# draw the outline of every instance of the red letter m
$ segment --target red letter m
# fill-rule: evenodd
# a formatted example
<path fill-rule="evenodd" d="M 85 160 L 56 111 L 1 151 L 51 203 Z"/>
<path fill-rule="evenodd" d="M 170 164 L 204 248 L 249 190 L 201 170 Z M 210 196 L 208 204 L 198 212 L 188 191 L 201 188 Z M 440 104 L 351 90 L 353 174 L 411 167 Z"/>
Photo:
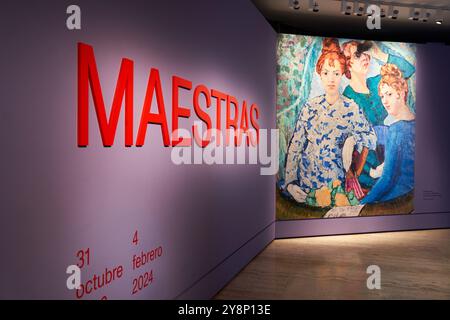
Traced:
<path fill-rule="evenodd" d="M 125 95 L 125 146 L 133 146 L 133 61 L 124 58 L 122 61 L 113 99 L 109 120 L 107 119 L 104 101 L 102 94 L 94 53 L 92 46 L 80 43 L 78 45 L 78 147 L 85 147 L 88 145 L 89 127 L 89 83 L 91 87 L 94 104 L 103 144 L 106 148 L 113 145 L 121 107 L 124 95 Z"/>

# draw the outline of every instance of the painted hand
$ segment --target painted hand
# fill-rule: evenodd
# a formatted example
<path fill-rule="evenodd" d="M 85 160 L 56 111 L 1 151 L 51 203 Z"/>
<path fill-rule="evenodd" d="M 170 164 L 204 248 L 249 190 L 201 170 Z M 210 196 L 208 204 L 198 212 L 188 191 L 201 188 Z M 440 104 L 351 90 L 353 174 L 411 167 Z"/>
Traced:
<path fill-rule="evenodd" d="M 293 184 L 289 184 L 287 188 L 287 190 L 297 202 L 301 203 L 305 203 L 306 201 L 307 194 L 298 186 Z"/>
<path fill-rule="evenodd" d="M 383 163 L 374 169 L 370 169 L 370 176 L 373 178 L 377 178 L 381 177 L 383 171 L 384 165 L 384 161 Z"/>
<path fill-rule="evenodd" d="M 373 57 L 385 63 L 386 63 L 388 59 L 388 55 L 382 51 L 378 45 L 374 42 L 373 43 L 373 44 L 370 50 L 369 49 L 369 54 Z"/>
<path fill-rule="evenodd" d="M 353 170 L 349 170 L 348 172 L 347 170 L 346 177 L 346 181 L 350 180 L 351 179 L 355 178 L 355 174 L 351 171 Z"/>

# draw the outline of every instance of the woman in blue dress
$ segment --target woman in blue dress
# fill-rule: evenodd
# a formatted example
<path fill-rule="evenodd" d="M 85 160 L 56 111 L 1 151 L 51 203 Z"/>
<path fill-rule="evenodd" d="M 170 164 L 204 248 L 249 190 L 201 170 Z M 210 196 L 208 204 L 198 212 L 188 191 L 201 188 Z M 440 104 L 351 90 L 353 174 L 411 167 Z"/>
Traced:
<path fill-rule="evenodd" d="M 342 96 L 339 91 L 339 87 L 342 77 L 346 70 L 346 59 L 342 52 L 336 39 L 325 38 L 323 42 L 322 52 L 316 65 L 316 71 L 320 76 L 321 81 L 325 94 L 310 99 L 303 107 L 300 112 L 293 135 L 289 144 L 286 163 L 285 187 L 289 194 L 298 202 L 305 202 L 307 194 L 312 190 L 319 189 L 337 180 L 344 184 L 346 175 L 342 157 L 342 149 L 346 138 L 353 137 L 358 151 L 375 149 L 376 143 L 375 133 L 359 107 L 355 102 Z"/>
<path fill-rule="evenodd" d="M 362 199 L 361 204 L 389 201 L 412 192 L 414 187 L 414 168 L 415 140 L 415 116 L 407 105 L 408 85 L 397 65 L 387 64 L 381 68 L 381 77 L 378 88 L 380 97 L 387 113 L 393 117 L 394 121 L 389 127 L 386 138 L 386 152 L 381 176 L 367 195 Z"/>
<path fill-rule="evenodd" d="M 385 123 L 388 114 L 383 106 L 378 91 L 381 75 L 374 76 L 368 78 L 369 65 L 373 57 L 382 64 L 392 64 L 397 66 L 403 74 L 405 78 L 411 77 L 415 71 L 415 67 L 403 58 L 395 55 L 384 53 L 375 42 L 360 42 L 352 40 L 343 44 L 343 51 L 347 59 L 347 71 L 345 75 L 350 81 L 349 85 L 344 89 L 343 95 L 352 100 L 361 108 L 364 114 L 374 129 L 377 136 L 377 146 L 376 151 L 372 151 L 365 153 L 355 153 L 357 161 L 364 164 L 362 172 L 358 175 L 356 174 L 361 185 L 365 189 L 370 189 L 377 180 L 370 175 L 370 170 L 374 169 L 384 161 L 387 127 Z"/>

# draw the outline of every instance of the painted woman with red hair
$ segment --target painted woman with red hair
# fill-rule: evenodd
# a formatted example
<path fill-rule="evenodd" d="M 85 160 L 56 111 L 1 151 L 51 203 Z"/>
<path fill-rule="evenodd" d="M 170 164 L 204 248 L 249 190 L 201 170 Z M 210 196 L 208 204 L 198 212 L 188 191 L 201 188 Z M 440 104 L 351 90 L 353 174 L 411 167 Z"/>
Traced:
<path fill-rule="evenodd" d="M 413 75 L 415 71 L 415 67 L 402 57 L 384 52 L 375 42 L 369 41 L 360 41 L 352 40 L 345 42 L 342 46 L 343 52 L 347 59 L 347 68 L 345 75 L 349 79 L 349 83 L 343 91 L 343 95 L 348 98 L 353 100 L 361 109 L 369 122 L 373 127 L 377 137 L 377 146 L 376 151 L 360 154 L 355 153 L 356 157 L 359 161 L 365 163 L 362 172 L 351 171 L 352 174 L 355 173 L 362 187 L 369 190 L 374 184 L 379 175 L 376 168 L 384 161 L 387 129 L 387 124 L 389 124 L 388 113 L 383 106 L 381 99 L 378 92 L 378 88 L 381 78 L 380 74 L 368 78 L 370 66 L 373 61 L 377 61 L 381 65 L 388 64 L 397 66 L 406 80 Z"/>
<path fill-rule="evenodd" d="M 378 87 L 378 91 L 384 107 L 386 111 L 394 120 L 389 126 L 386 142 L 386 156 L 383 165 L 382 174 L 368 194 L 361 201 L 362 204 L 370 203 L 385 202 L 413 193 L 414 183 L 415 125 L 415 116 L 411 111 L 407 101 L 408 91 L 408 85 L 400 69 L 395 64 L 386 64 L 381 69 L 381 78 Z"/>
<path fill-rule="evenodd" d="M 353 137 L 358 151 L 375 149 L 376 141 L 375 133 L 361 110 L 355 102 L 341 95 L 339 90 L 342 77 L 346 71 L 347 65 L 347 60 L 340 47 L 337 39 L 325 38 L 322 45 L 322 51 L 316 65 L 316 71 L 319 76 L 325 93 L 309 100 L 301 109 L 294 132 L 288 147 L 286 166 L 285 182 L 284 186 L 293 198 L 298 202 L 304 202 L 308 193 L 321 188 L 329 184 L 339 182 L 344 184 L 346 176 L 342 155 L 343 146 L 348 137 Z"/>

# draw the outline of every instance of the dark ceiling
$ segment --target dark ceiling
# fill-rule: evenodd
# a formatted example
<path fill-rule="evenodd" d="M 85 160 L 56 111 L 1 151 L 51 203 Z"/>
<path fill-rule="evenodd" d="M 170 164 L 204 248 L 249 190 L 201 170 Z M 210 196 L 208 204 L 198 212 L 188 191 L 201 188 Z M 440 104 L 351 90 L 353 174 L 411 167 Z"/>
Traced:
<path fill-rule="evenodd" d="M 399 10 L 398 18 L 394 20 L 387 17 L 381 19 L 381 29 L 369 30 L 366 25 L 367 16 L 347 15 L 341 13 L 341 0 L 314 0 L 319 6 L 318 12 L 308 11 L 309 0 L 299 0 L 300 9 L 296 10 L 292 7 L 293 0 L 251 0 L 254 4 L 270 23 L 277 32 L 311 35 L 367 39 L 390 41 L 400 41 L 421 43 L 430 42 L 444 42 L 450 45 L 450 0 L 397 0 L 387 1 L 367 0 L 372 4 L 377 4 L 387 12 L 389 8 L 389 4 L 393 4 L 395 9 Z M 422 13 L 429 12 L 430 16 L 427 22 L 409 20 L 411 6 Z M 364 4 L 365 0 L 359 1 L 346 1 L 351 6 L 359 6 Z M 435 23 L 436 19 L 442 19 L 443 23 L 439 25 Z"/>

